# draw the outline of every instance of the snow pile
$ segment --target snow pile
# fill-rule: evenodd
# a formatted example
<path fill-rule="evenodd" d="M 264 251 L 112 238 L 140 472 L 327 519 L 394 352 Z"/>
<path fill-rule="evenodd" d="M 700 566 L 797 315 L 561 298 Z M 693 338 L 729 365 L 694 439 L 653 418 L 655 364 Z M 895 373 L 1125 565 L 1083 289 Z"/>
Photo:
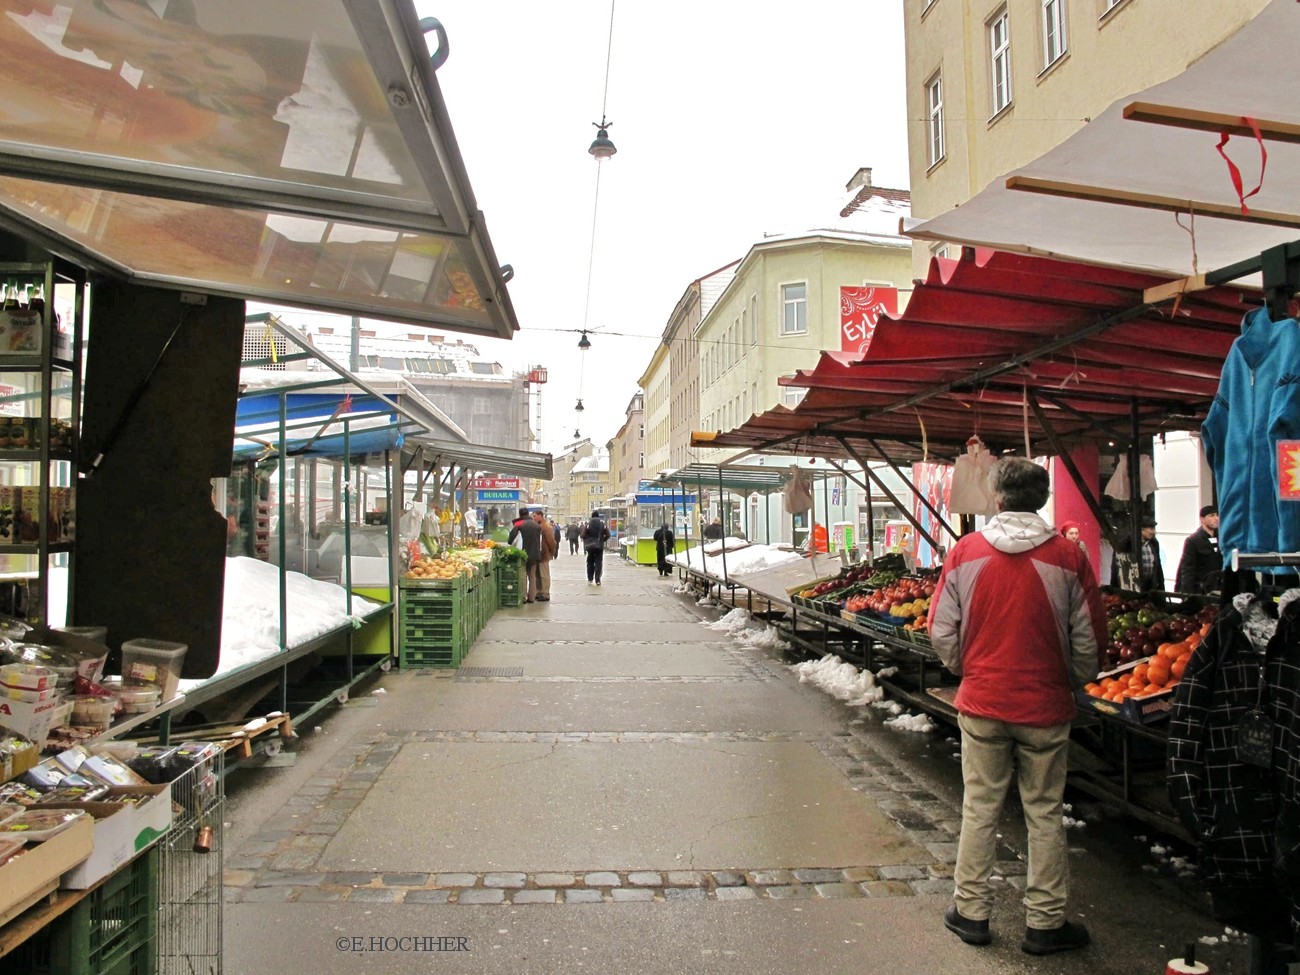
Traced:
<path fill-rule="evenodd" d="M 749 543 L 734 539 L 725 539 L 728 545 L 725 557 L 725 570 L 720 546 L 711 555 L 708 548 L 702 551 L 698 546 L 686 549 L 669 558 L 668 562 L 708 573 L 717 578 L 726 578 L 800 560 L 802 556 L 798 553 L 773 546 Z M 732 542 L 745 547 L 733 550 L 731 546 Z M 710 543 L 709 548 L 714 548 L 719 543 Z"/>
<path fill-rule="evenodd" d="M 735 608 L 718 620 L 711 622 L 705 622 L 700 624 L 710 629 L 735 635 L 749 628 L 752 615 L 747 609 Z"/>
<path fill-rule="evenodd" d="M 720 607 L 722 604 L 711 595 L 706 595 L 696 601 L 696 605 L 705 608 L 711 608 Z"/>
<path fill-rule="evenodd" d="M 227 558 L 226 565 L 220 657 L 217 675 L 279 652 L 280 629 L 279 606 L 279 568 L 251 557 Z M 347 593 L 341 586 L 312 579 L 298 572 L 286 572 L 287 601 L 286 639 L 288 647 L 295 647 L 350 622 L 358 625 L 362 615 L 376 608 L 377 603 L 356 595 L 352 597 L 353 616 L 347 614 Z M 203 681 L 181 681 L 181 690 L 195 686 Z"/>
<path fill-rule="evenodd" d="M 758 628 L 751 628 L 737 635 L 737 641 L 743 646 L 750 649 L 784 652 L 789 650 L 791 646 L 789 642 L 783 639 L 775 628 L 764 626 Z"/>
<path fill-rule="evenodd" d="M 874 676 L 869 671 L 861 671 L 835 655 L 827 655 L 816 661 L 807 661 L 790 667 L 798 676 L 801 683 L 810 683 L 852 706 L 863 706 L 882 700 L 884 691 L 876 684 Z"/>
<path fill-rule="evenodd" d="M 1071 815 L 1073 812 L 1073 806 L 1068 803 L 1063 803 L 1063 824 L 1067 830 L 1072 828 L 1079 829 L 1086 827 L 1087 823 L 1080 818 L 1075 818 Z"/>
<path fill-rule="evenodd" d="M 933 732 L 937 729 L 928 715 L 922 714 L 913 715 L 904 713 L 884 721 L 885 726 L 892 730 L 925 733 Z"/>
<path fill-rule="evenodd" d="M 1150 852 L 1159 864 L 1168 866 L 1174 870 L 1179 877 L 1190 878 L 1197 876 L 1197 870 L 1192 860 L 1187 857 L 1174 855 L 1171 849 L 1160 844 L 1156 843 L 1151 845 Z"/>

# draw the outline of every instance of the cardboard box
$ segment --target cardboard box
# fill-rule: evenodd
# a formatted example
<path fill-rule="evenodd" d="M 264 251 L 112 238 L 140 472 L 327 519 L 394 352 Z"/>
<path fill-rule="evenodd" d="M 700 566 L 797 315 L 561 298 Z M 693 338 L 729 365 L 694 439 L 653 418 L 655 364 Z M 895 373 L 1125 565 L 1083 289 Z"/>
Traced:
<path fill-rule="evenodd" d="M 0 867 L 0 917 L 26 903 L 30 904 L 44 890 L 88 857 L 92 852 L 94 825 L 88 817 L 76 821 L 47 841 L 31 845 L 22 855 Z"/>
<path fill-rule="evenodd" d="M 170 784 L 112 788 L 102 801 L 65 804 L 52 803 L 41 808 L 75 808 L 84 810 L 94 817 L 93 848 L 88 858 L 63 874 L 61 886 L 66 889 L 85 889 L 111 873 L 152 844 L 170 829 L 172 818 Z M 135 805 L 112 801 L 116 795 L 153 793 L 153 798 Z"/>
<path fill-rule="evenodd" d="M 18 733 L 35 742 L 44 743 L 56 712 L 61 706 L 61 699 L 54 699 L 38 702 L 27 702 L 14 700 L 7 698 L 0 698 L 0 725 Z"/>

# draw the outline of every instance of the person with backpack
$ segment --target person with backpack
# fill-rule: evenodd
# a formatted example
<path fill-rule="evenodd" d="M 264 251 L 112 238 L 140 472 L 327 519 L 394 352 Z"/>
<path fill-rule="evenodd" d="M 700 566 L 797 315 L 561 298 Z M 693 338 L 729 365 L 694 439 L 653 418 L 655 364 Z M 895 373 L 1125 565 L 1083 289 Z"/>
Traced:
<path fill-rule="evenodd" d="M 610 539 L 610 532 L 597 511 L 593 511 L 590 520 L 583 528 L 581 533 L 587 557 L 587 573 L 588 583 L 600 586 L 603 566 L 604 545 Z"/>

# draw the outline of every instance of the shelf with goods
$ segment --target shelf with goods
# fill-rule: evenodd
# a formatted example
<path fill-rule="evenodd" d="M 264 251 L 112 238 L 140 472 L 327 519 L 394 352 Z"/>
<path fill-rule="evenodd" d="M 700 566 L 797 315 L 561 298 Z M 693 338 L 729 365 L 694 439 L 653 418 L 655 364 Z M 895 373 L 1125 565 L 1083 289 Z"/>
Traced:
<path fill-rule="evenodd" d="M 408 549 L 408 564 L 399 580 L 398 618 L 399 664 L 403 667 L 458 667 L 499 603 L 499 574 L 501 563 L 509 558 L 491 542 L 479 546 L 448 549 L 438 556 L 421 555 Z"/>
<path fill-rule="evenodd" d="M 81 412 L 81 323 L 85 282 L 83 272 L 52 263 L 0 263 L 0 280 L 5 292 L 0 313 L 0 612 L 36 624 L 63 622 L 67 614 L 67 581 L 75 547 L 78 432 Z M 51 575 L 61 576 L 59 584 L 51 587 Z"/>

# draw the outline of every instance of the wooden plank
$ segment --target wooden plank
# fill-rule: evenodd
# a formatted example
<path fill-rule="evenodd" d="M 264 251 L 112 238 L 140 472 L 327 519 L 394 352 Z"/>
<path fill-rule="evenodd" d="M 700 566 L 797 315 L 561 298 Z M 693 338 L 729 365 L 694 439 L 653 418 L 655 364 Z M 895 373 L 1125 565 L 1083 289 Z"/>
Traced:
<path fill-rule="evenodd" d="M 1254 138 L 1254 132 L 1242 117 L 1178 106 L 1170 106 L 1138 101 L 1126 105 L 1122 113 L 1125 119 L 1159 124 L 1187 129 L 1217 133 L 1226 132 L 1232 135 Z M 1300 143 L 1300 124 L 1255 118 L 1262 138 L 1269 141 Z"/>
<path fill-rule="evenodd" d="M 1205 275 L 1201 273 L 1182 278 L 1146 289 L 1143 294 L 1143 301 L 1147 304 L 1157 304 L 1168 300 L 1175 299 L 1183 294 L 1206 290 L 1211 286 L 1206 283 Z"/>
<path fill-rule="evenodd" d="M 1157 194 L 1094 186 L 1028 176 L 1011 176 L 1005 181 L 1008 189 L 1052 196 L 1180 213 L 1194 212 L 1198 216 L 1205 216 L 1256 224 L 1300 228 L 1300 215 L 1252 208 L 1244 215 L 1239 204 L 1221 204 L 1162 196 Z"/>
<path fill-rule="evenodd" d="M 0 913 L 0 926 L 5 925 L 41 902 L 48 899 L 52 902 L 59 885 L 59 879 L 56 877 L 45 886 L 19 901 L 6 910 Z"/>

